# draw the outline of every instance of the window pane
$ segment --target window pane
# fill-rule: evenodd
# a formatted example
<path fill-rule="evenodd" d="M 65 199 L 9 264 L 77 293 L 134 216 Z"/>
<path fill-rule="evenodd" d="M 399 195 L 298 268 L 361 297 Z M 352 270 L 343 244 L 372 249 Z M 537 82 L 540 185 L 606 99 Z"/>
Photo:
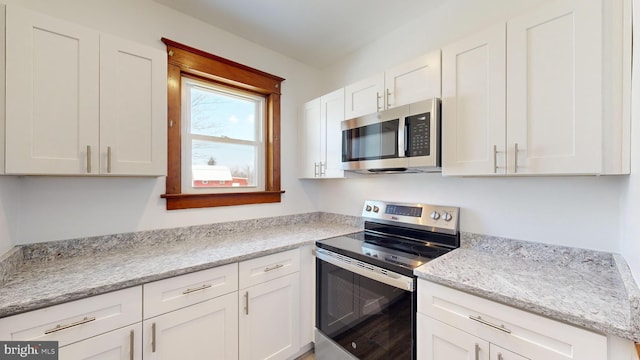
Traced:
<path fill-rule="evenodd" d="M 256 146 L 212 142 L 208 141 L 192 140 L 192 183 L 194 188 L 219 187 L 253 187 L 257 186 L 256 179 L 256 165 L 257 151 Z"/>
<path fill-rule="evenodd" d="M 252 141 L 256 140 L 257 134 L 255 122 L 260 109 L 261 101 L 249 98 L 245 98 L 196 86 L 191 86 L 191 134 L 213 136 Z"/>

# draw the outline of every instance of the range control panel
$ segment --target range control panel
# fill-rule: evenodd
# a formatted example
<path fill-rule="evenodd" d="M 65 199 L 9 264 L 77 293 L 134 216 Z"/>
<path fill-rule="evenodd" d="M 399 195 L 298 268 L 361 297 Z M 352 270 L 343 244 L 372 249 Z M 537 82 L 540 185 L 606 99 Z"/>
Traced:
<path fill-rule="evenodd" d="M 412 203 L 395 203 L 373 200 L 367 200 L 364 204 L 362 215 L 365 218 L 396 222 L 427 227 L 432 231 L 450 234 L 457 234 L 459 225 L 459 208 L 455 207 Z"/>

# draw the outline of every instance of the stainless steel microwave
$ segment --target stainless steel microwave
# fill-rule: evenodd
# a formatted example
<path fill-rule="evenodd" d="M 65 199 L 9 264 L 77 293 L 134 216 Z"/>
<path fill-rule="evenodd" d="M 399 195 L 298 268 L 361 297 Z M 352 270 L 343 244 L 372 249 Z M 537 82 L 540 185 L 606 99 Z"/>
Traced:
<path fill-rule="evenodd" d="M 346 120 L 341 123 L 342 135 L 342 170 L 368 174 L 381 173 L 426 172 L 441 172 L 441 132 L 440 99 L 432 99 L 401 106 L 380 112 L 352 119 Z"/>

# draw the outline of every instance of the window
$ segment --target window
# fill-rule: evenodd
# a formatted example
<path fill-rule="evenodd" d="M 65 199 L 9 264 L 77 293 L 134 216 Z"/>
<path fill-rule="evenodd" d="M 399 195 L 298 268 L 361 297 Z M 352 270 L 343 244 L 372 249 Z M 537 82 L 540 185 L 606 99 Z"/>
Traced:
<path fill-rule="evenodd" d="M 282 192 L 280 188 L 280 86 L 283 79 L 163 38 L 169 54 L 168 85 L 168 168 L 166 192 L 162 197 L 166 199 L 168 210 L 179 209 L 274 202 L 280 202 Z"/>
<path fill-rule="evenodd" d="M 264 115 L 264 97 L 243 91 L 189 78 L 182 77 L 182 165 L 182 193 L 204 193 L 264 191 L 264 177 L 259 175 L 264 173 L 264 149 L 263 129 Z"/>

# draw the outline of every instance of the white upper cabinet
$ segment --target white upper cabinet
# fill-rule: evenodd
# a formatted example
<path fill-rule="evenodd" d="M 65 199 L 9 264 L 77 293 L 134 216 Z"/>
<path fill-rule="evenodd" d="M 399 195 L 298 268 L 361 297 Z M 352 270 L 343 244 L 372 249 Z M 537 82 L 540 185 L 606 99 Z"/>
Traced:
<path fill-rule="evenodd" d="M 629 60 L 625 56 L 629 43 L 628 9 L 624 9 L 623 0 L 610 1 L 594 0 L 553 0 L 506 23 L 476 34 L 445 47 L 443 53 L 443 175 L 534 174 L 539 175 L 588 174 L 619 174 L 629 172 L 628 117 L 621 109 L 628 92 L 622 79 L 629 75 Z M 606 61 L 616 65 L 604 70 Z M 603 41 L 616 38 L 621 41 Z"/>
<path fill-rule="evenodd" d="M 384 83 L 384 73 L 379 73 L 345 87 L 345 119 L 349 119 L 368 114 L 374 113 L 384 109 L 383 97 L 385 92 Z"/>
<path fill-rule="evenodd" d="M 389 69 L 382 73 L 377 74 L 349 85 L 345 86 L 345 119 L 350 119 L 418 101 L 441 96 L 441 54 L 438 50 Z"/>
<path fill-rule="evenodd" d="M 344 89 L 342 88 L 303 104 L 302 119 L 299 141 L 301 141 L 299 159 L 300 178 L 344 178 L 344 172 L 341 167 L 342 147 L 342 141 L 341 123 L 344 119 Z"/>
<path fill-rule="evenodd" d="M 342 139 L 341 122 L 345 120 L 344 113 L 344 89 L 339 89 L 325 95 L 320 98 L 321 107 L 320 112 L 321 124 L 321 158 L 324 159 L 321 173 L 323 177 L 330 178 L 339 178 L 344 177 L 344 172 L 342 169 Z"/>
<path fill-rule="evenodd" d="M 437 50 L 407 62 L 394 67 L 385 71 L 385 92 L 384 105 L 386 109 L 408 104 L 436 97 L 440 98 L 441 92 L 441 51 Z"/>
<path fill-rule="evenodd" d="M 505 83 L 506 79 L 505 66 L 505 25 L 501 24 L 485 31 L 479 32 L 442 49 L 442 83 L 443 173 L 447 175 L 470 175 L 498 173 L 504 173 L 504 157 L 497 158 L 494 153 L 494 146 L 504 147 L 505 139 L 505 108 L 506 104 Z"/>
<path fill-rule="evenodd" d="M 603 5 L 601 0 L 559 0 L 507 22 L 507 87 L 508 91 L 507 112 L 507 173 L 552 174 L 574 173 L 596 174 L 601 172 L 602 163 L 603 89 L 602 75 Z"/>
<path fill-rule="evenodd" d="M 6 21 L 6 64 L 4 70 L 6 78 L 5 159 L 4 174 L 103 175 L 163 175 L 166 171 L 166 54 L 160 50 L 133 43 L 19 7 L 6 6 Z"/>
<path fill-rule="evenodd" d="M 94 173 L 98 172 L 99 120 L 99 32 L 17 7 L 6 6 L 6 160 L 5 171 L 9 174 L 67 174 Z M 93 167 L 90 172 L 86 167 Z"/>
<path fill-rule="evenodd" d="M 300 134 L 298 138 L 299 143 L 299 176 L 302 178 L 314 178 L 320 176 L 319 165 L 319 161 L 321 157 L 321 140 L 320 97 L 303 104 L 301 112 Z"/>
<path fill-rule="evenodd" d="M 100 41 L 100 168 L 102 173 L 120 175 L 163 175 L 166 171 L 167 136 L 166 131 L 166 100 L 167 58 L 165 52 L 101 33 Z"/>

